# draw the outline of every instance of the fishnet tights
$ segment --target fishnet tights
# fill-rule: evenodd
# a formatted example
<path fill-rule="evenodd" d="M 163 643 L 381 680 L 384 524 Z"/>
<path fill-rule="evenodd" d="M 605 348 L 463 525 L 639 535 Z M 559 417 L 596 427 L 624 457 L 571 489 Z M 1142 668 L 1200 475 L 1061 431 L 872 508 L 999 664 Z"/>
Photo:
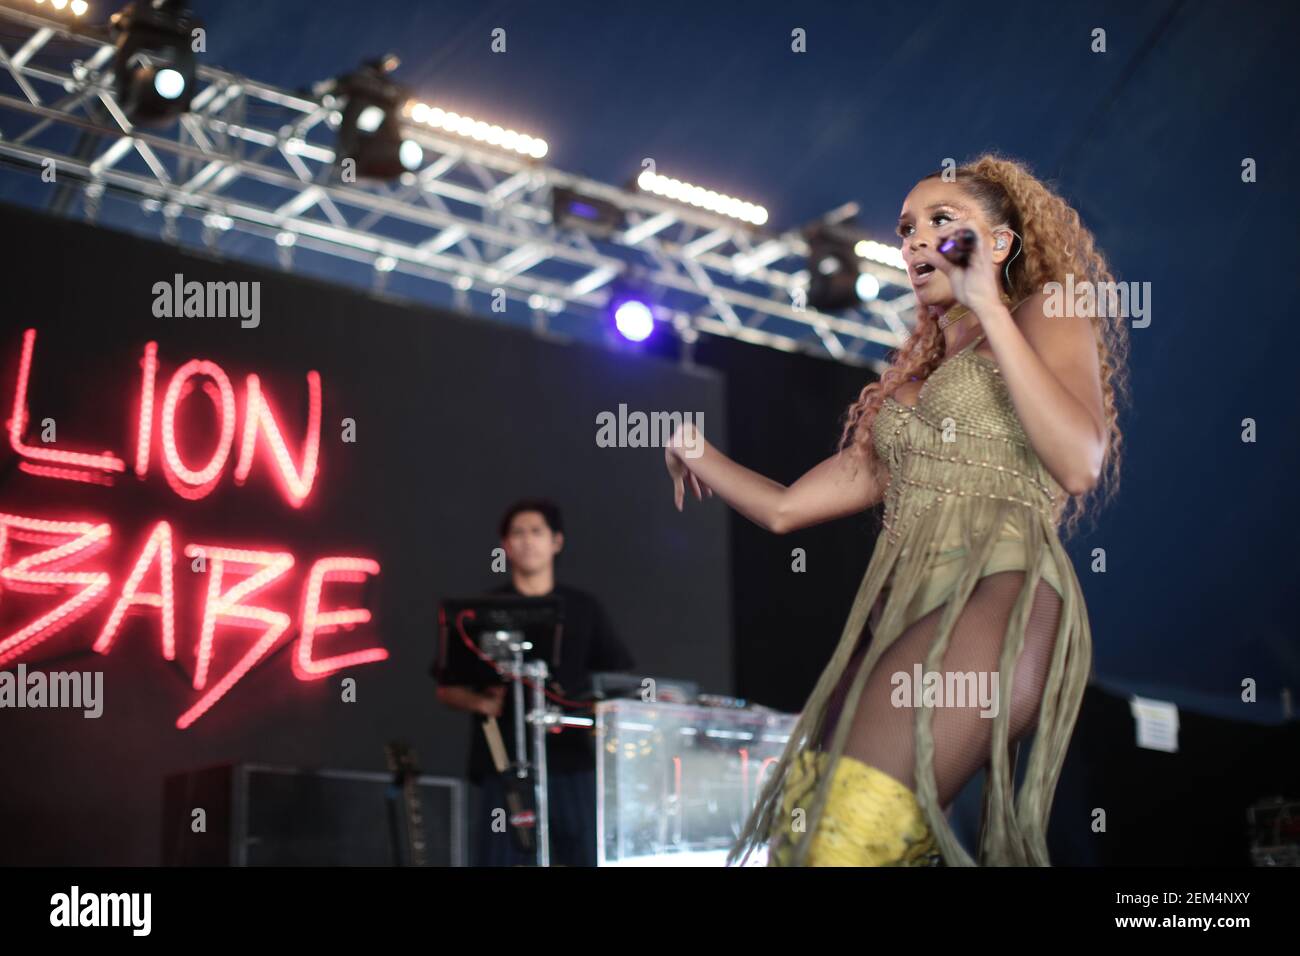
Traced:
<path fill-rule="evenodd" d="M 906 674 L 910 686 L 918 663 L 923 667 L 945 606 L 941 605 L 909 626 L 882 656 L 864 685 L 843 752 L 883 771 L 915 791 L 915 706 L 897 707 L 890 699 L 896 691 L 893 674 Z M 939 671 L 945 675 L 954 672 L 992 675 L 997 672 L 1000 653 L 1014 603 L 1024 583 L 1024 571 L 1006 571 L 984 576 L 975 586 L 955 625 Z M 1012 688 L 998 687 L 998 708 L 1010 706 L 1010 741 L 1013 745 L 1035 727 L 1061 615 L 1062 599 L 1049 583 L 1039 580 L 1030 612 L 1024 645 L 1016 665 Z M 936 706 L 932 724 L 934 743 L 934 770 L 940 804 L 944 809 L 991 758 L 993 721 L 978 701 L 966 700 L 966 706 Z M 868 647 L 868 632 L 832 697 L 821 746 L 827 747 L 849 683 Z M 884 596 L 872 613 L 871 624 L 877 623 Z M 992 690 L 991 676 L 985 686 Z"/>

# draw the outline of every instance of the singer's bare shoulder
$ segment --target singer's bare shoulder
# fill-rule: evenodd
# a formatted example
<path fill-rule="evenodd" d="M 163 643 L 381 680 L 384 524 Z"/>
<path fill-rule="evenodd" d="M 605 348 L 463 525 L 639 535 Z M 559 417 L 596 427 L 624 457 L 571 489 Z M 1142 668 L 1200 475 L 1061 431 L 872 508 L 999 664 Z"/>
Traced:
<path fill-rule="evenodd" d="M 1066 302 L 1063 309 L 1060 297 L 1040 291 L 1019 304 L 1013 312 L 1013 319 L 1032 349 L 1068 391 L 1081 402 L 1100 427 L 1105 420 L 1098 342 L 1092 319 L 1086 316 L 1076 315 L 1073 302 Z"/>

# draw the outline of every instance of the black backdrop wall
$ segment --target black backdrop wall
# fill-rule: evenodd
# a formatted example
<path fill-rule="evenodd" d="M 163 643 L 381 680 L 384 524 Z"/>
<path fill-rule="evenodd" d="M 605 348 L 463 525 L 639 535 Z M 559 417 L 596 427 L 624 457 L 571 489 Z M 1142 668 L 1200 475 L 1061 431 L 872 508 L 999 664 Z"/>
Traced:
<path fill-rule="evenodd" d="M 734 661 L 738 694 L 792 713 L 800 710 L 837 645 L 879 532 L 879 507 L 862 515 L 780 536 L 772 535 L 732 512 L 733 603 L 736 641 Z M 711 337 L 701 339 L 695 354 L 701 364 L 725 372 L 727 384 L 728 453 L 747 466 L 786 485 L 835 451 L 839 437 L 839 417 L 874 374 L 865 369 Z"/>
<path fill-rule="evenodd" d="M 268 271 L 186 255 L 168 247 L 13 209 L 3 209 L 6 231 L 24 240 L 7 251 L 3 320 L 0 324 L 0 391 L 9 410 L 25 328 L 36 328 L 27 441 L 37 444 L 45 418 L 55 421 L 57 449 L 116 453 L 128 468 L 110 487 L 29 474 L 6 442 L 0 454 L 0 511 L 29 517 L 109 521 L 113 535 L 103 551 L 68 570 L 107 569 L 113 584 L 96 609 L 24 657 L 65 670 L 103 670 L 105 707 L 99 720 L 68 710 L 0 710 L 0 863 L 150 864 L 159 861 L 158 827 L 163 774 L 238 759 L 302 766 L 382 770 L 384 741 L 397 735 L 413 742 L 426 772 L 460 775 L 469 718 L 438 707 L 427 671 L 433 652 L 437 601 L 500 583 L 490 568 L 499 512 L 520 494 L 552 495 L 567 508 L 568 541 L 559 576 L 603 599 L 645 674 L 689 677 L 718 693 L 732 691 L 728 523 L 721 506 L 680 517 L 673 509 L 659 449 L 597 447 L 596 415 L 619 408 L 702 412 L 710 436 L 726 436 L 722 383 L 718 374 L 545 341 L 500 326 L 387 302 Z M 178 551 L 190 543 L 290 551 L 296 566 L 253 602 L 288 611 L 294 623 L 279 647 L 187 730 L 174 722 L 200 695 L 187 681 L 205 591 L 185 559 L 176 563 L 177 665 L 161 658 L 157 614 L 128 617 L 109 655 L 89 650 L 150 530 L 162 518 L 172 523 Z M 152 464 L 144 480 L 133 475 L 143 347 L 158 342 L 158 400 L 177 367 L 195 357 L 217 362 L 231 379 L 239 408 L 234 452 L 214 490 L 200 501 L 180 498 L 161 477 L 156 424 Z M 327 555 L 371 556 L 383 569 L 367 586 L 337 585 L 325 605 L 370 606 L 374 623 L 324 639 L 323 656 L 382 644 L 391 657 L 313 681 L 297 681 L 290 666 L 303 584 L 312 561 Z M 307 370 L 318 370 L 323 384 L 322 446 L 317 486 L 300 510 L 289 506 L 274 484 L 263 448 L 242 488 L 231 477 L 243 425 L 245 376 L 256 372 L 274 402 L 295 460 L 304 427 Z M 237 318 L 155 318 L 152 286 L 178 273 L 197 281 L 261 281 L 261 325 L 242 329 Z M 213 413 L 201 396 L 187 399 L 180 415 L 186 461 L 201 462 L 216 439 Z M 0 636 L 13 633 L 69 595 L 5 594 L 0 603 Z M 214 681 L 249 647 L 254 632 L 222 627 L 217 633 Z M 340 681 L 357 680 L 357 702 L 341 702 Z M 356 422 L 355 443 L 341 440 L 345 417 Z M 35 549 L 11 541 L 9 561 Z"/>

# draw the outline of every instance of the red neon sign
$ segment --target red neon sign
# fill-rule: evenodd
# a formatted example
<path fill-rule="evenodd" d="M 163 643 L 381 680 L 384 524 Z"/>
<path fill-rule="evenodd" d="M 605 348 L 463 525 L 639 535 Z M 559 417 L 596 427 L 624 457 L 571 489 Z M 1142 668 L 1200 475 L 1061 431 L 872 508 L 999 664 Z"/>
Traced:
<path fill-rule="evenodd" d="M 66 601 L 11 635 L 0 639 L 0 665 L 7 663 L 69 625 L 93 607 L 108 589 L 111 580 L 106 572 L 69 572 L 56 569 L 76 562 L 98 551 L 112 534 L 108 523 L 56 521 L 0 513 L 0 586 L 20 592 L 43 593 L 81 586 Z M 7 554 L 11 540 L 51 546 L 8 565 Z"/>
<path fill-rule="evenodd" d="M 160 609 L 162 653 L 165 660 L 175 660 L 175 618 L 172 532 L 168 522 L 160 521 L 155 527 L 136 563 L 129 574 L 120 596 L 93 647 L 96 652 L 107 653 L 111 647 L 126 613 L 134 605 L 156 607 Z M 154 563 L 158 565 L 159 593 L 140 593 L 138 589 L 142 578 Z"/>
<path fill-rule="evenodd" d="M 176 722 L 181 730 L 188 726 L 218 700 L 273 647 L 281 635 L 289 629 L 290 619 L 286 613 L 241 603 L 282 576 L 294 565 L 292 554 L 221 548 L 207 548 L 190 544 L 186 549 L 187 557 L 200 557 L 209 562 L 208 575 L 209 583 L 199 643 L 198 662 L 193 681 L 194 688 L 200 690 L 206 687 L 217 623 L 246 628 L 264 628 L 262 635 L 253 646 L 221 680 Z M 257 571 L 223 593 L 221 589 L 225 570 L 227 565 L 261 567 Z"/>
<path fill-rule="evenodd" d="M 314 370 L 307 373 L 308 395 L 308 422 L 301 459 L 301 467 L 295 468 L 275 418 L 261 388 L 258 376 L 252 374 L 248 375 L 244 433 L 239 459 L 234 472 L 235 481 L 240 485 L 246 481 L 252 466 L 256 438 L 259 430 L 272 451 L 286 499 L 295 507 L 299 507 L 311 492 L 315 479 L 319 449 L 321 398 L 320 377 Z"/>
<path fill-rule="evenodd" d="M 123 472 L 126 466 L 121 459 L 107 452 L 95 454 L 54 450 L 26 444 L 23 439 L 28 419 L 27 394 L 36 335 L 35 328 L 25 331 L 10 420 L 8 426 L 11 448 L 27 461 L 48 462 L 110 472 Z"/>
<path fill-rule="evenodd" d="M 164 474 L 170 486 L 182 497 L 194 501 L 209 494 L 222 477 L 235 442 L 237 411 L 236 392 L 224 368 L 210 360 L 192 359 L 174 370 L 163 396 L 159 424 Z M 307 421 L 296 465 L 259 375 L 247 375 L 244 392 L 244 420 L 237 462 L 232 474 L 236 484 L 244 485 L 252 469 L 258 448 L 267 448 L 285 500 L 297 509 L 311 496 L 318 470 L 321 423 L 321 381 L 318 371 L 307 372 Z M 10 446 L 20 457 L 22 471 L 51 478 L 106 484 L 106 475 L 126 471 L 123 459 L 108 451 L 97 454 L 50 449 L 30 444 L 24 438 L 30 415 L 27 402 L 37 331 L 31 328 L 25 331 L 8 426 Z M 177 424 L 183 402 L 199 391 L 208 396 L 221 427 L 219 437 L 208 458 L 200 467 L 190 467 L 180 453 Z M 148 342 L 142 355 L 134 471 L 139 478 L 146 478 L 150 467 L 159 362 L 157 342 Z"/>
<path fill-rule="evenodd" d="M 295 462 L 280 422 L 257 374 L 248 374 L 243 392 L 242 432 L 236 427 L 240 410 L 236 391 L 223 367 L 207 359 L 190 359 L 172 372 L 160 404 L 155 400 L 160 367 L 157 342 L 148 342 L 142 354 L 134 474 L 144 480 L 150 471 L 156 408 L 162 471 L 167 484 L 182 500 L 201 500 L 219 484 L 232 455 L 236 433 L 241 435 L 233 476 L 236 485 L 245 485 L 261 448 L 286 502 L 297 509 L 311 496 L 318 472 L 322 402 L 321 376 L 315 371 L 307 372 L 307 419 Z M 195 666 L 191 685 L 202 694 L 175 722 L 185 730 L 227 694 L 292 631 L 291 615 L 257 596 L 281 583 L 295 566 L 295 555 L 285 550 L 258 550 L 191 542 L 182 551 L 207 578 L 193 647 Z M 114 532 L 108 521 L 65 521 L 0 512 L 0 592 L 64 596 L 62 602 L 7 635 L 0 635 L 0 665 L 24 656 L 100 605 L 112 586 L 112 575 L 103 569 L 76 569 L 109 543 Z M 380 564 L 371 558 L 335 555 L 316 559 L 305 577 L 299 604 L 301 619 L 291 670 L 299 681 L 315 680 L 344 669 L 387 659 L 388 651 L 379 645 L 317 657 L 320 641 L 335 632 L 371 622 L 371 612 L 363 607 L 321 608 L 327 584 L 360 583 L 380 573 Z M 127 573 L 91 648 L 101 654 L 111 653 L 128 614 L 157 614 L 162 658 L 171 662 L 177 658 L 176 534 L 172 521 L 157 520 Z M 126 468 L 123 459 L 109 451 L 96 454 L 43 448 L 26 442 L 29 383 L 34 362 L 36 329 L 25 332 L 8 428 L 10 446 L 20 457 L 19 470 L 34 477 L 111 485 Z M 218 439 L 203 462 L 188 462 L 181 456 L 183 422 L 199 392 L 207 396 L 219 424 Z M 254 632 L 254 641 L 224 674 L 215 676 L 213 663 L 221 632 L 234 628 Z M 21 557 L 14 546 L 37 549 Z"/>
<path fill-rule="evenodd" d="M 326 580 L 358 582 L 379 573 L 379 563 L 368 559 L 338 557 L 321 559 L 314 564 L 308 576 L 302 619 L 302 630 L 293 664 L 295 675 L 304 680 L 320 678 L 343 668 L 383 660 L 388 657 L 387 649 L 375 647 L 322 659 L 312 659 L 313 642 L 318 634 L 370 622 L 371 612 L 364 608 L 344 608 L 329 612 L 320 611 L 322 588 Z"/>
<path fill-rule="evenodd" d="M 209 361 L 196 359 L 182 365 L 174 374 L 164 396 L 160 423 L 165 475 L 173 490 L 183 497 L 195 500 L 206 496 L 215 486 L 229 455 L 235 431 L 235 397 L 230 381 L 221 367 Z M 190 380 L 201 375 L 211 379 L 202 390 L 211 400 L 221 423 L 220 437 L 207 463 L 200 470 L 191 469 L 182 461 L 176 438 L 176 421 L 180 399 L 191 392 Z"/>
<path fill-rule="evenodd" d="M 152 429 L 153 412 L 158 363 L 157 358 L 157 343 L 150 342 L 145 345 L 145 352 L 141 362 L 142 374 L 140 410 L 137 425 L 137 444 L 135 470 L 136 475 L 142 479 L 146 476 L 149 464 Z"/>

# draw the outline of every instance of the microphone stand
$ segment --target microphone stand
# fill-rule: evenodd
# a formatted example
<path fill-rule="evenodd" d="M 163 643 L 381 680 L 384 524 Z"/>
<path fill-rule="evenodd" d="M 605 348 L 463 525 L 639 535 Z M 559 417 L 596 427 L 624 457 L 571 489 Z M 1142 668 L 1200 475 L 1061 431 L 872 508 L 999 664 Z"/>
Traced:
<path fill-rule="evenodd" d="M 536 816 L 536 852 L 538 867 L 550 867 L 549 812 L 549 791 L 546 746 L 548 730 L 554 726 L 580 727 L 589 729 L 593 722 L 588 718 L 567 717 L 558 707 L 548 706 L 544 690 L 550 673 L 545 659 L 525 660 L 525 652 L 533 650 L 533 644 L 525 639 L 521 631 L 496 632 L 496 638 L 510 652 L 510 660 L 502 664 L 502 670 L 511 679 L 514 710 L 514 728 L 516 773 L 521 779 L 527 776 L 530 768 L 534 769 L 534 801 Z M 525 723 L 532 725 L 533 763 L 529 763 Z M 523 681 L 521 677 L 529 682 L 531 709 L 525 713 Z"/>
<path fill-rule="evenodd" d="M 544 689 L 549 670 L 544 659 L 528 662 L 524 669 L 531 682 L 532 709 L 527 716 L 528 722 L 532 724 L 533 736 L 533 749 L 536 762 L 534 780 L 537 815 L 537 866 L 550 867 L 548 778 L 547 771 L 546 748 L 547 725 L 554 723 L 555 715 L 547 707 Z M 517 740 L 523 740 L 522 686 L 517 684 L 518 696 L 516 700 L 518 723 L 516 730 Z"/>
<path fill-rule="evenodd" d="M 548 709 L 545 696 L 545 687 L 549 671 L 545 660 L 525 660 L 525 652 L 533 650 L 532 643 L 523 638 L 522 631 L 498 632 L 498 639 L 503 637 L 512 659 L 502 667 L 511 681 L 514 718 L 514 739 L 516 774 L 521 779 L 527 777 L 530 768 L 534 771 L 535 845 L 538 867 L 550 867 L 549 824 L 549 793 L 546 752 L 547 727 L 559 722 L 559 711 Z M 532 725 L 533 762 L 528 759 L 528 742 L 525 732 L 525 723 Z M 524 679 L 530 683 L 531 710 L 525 711 Z"/>

